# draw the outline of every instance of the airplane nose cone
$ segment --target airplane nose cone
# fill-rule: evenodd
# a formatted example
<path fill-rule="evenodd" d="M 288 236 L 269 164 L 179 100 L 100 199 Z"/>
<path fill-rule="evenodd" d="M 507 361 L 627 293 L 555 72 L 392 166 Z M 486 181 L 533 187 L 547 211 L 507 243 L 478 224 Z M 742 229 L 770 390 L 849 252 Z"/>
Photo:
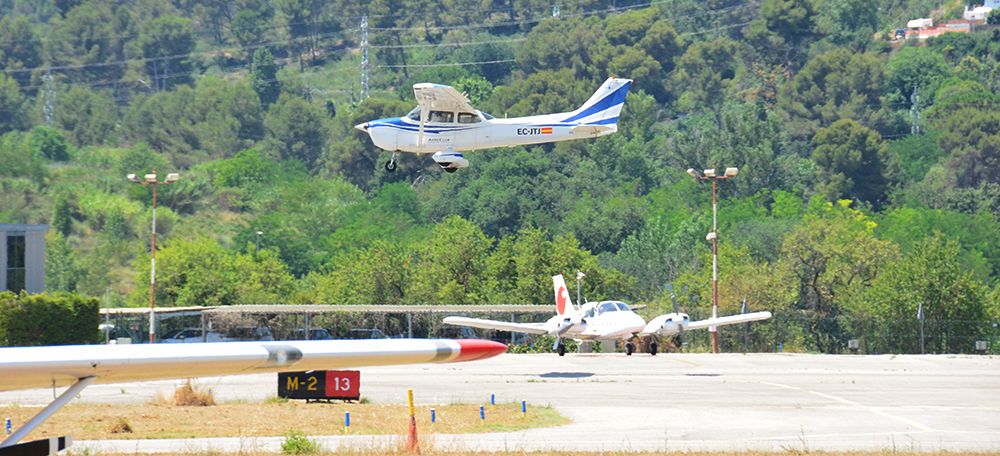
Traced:
<path fill-rule="evenodd" d="M 356 129 L 367 133 L 368 131 L 369 126 L 367 122 L 363 123 L 362 123 L 355 126 Z"/>

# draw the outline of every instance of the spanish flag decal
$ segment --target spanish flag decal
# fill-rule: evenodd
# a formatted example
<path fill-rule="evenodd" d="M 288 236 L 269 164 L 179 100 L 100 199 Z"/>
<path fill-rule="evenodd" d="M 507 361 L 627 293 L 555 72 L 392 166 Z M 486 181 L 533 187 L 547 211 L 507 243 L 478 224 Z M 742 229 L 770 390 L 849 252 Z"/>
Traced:
<path fill-rule="evenodd" d="M 546 127 L 548 128 L 542 128 L 541 130 L 541 134 L 552 134 L 552 128 L 550 127 Z"/>

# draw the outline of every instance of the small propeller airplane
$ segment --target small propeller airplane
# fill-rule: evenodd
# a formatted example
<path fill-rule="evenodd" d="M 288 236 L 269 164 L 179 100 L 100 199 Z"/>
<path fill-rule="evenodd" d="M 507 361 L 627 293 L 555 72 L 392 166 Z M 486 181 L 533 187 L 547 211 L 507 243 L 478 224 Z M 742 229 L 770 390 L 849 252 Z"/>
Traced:
<path fill-rule="evenodd" d="M 469 162 L 461 152 L 494 147 L 526 145 L 604 136 L 617 131 L 617 122 L 632 80 L 610 77 L 583 106 L 573 112 L 504 119 L 499 119 L 473 108 L 467 97 L 450 86 L 427 83 L 414 84 L 413 89 L 418 105 L 407 116 L 374 120 L 354 126 L 359 130 L 367 132 L 377 147 L 393 152 L 392 158 L 385 164 L 386 172 L 396 171 L 396 153 L 400 151 L 419 153 L 433 153 L 432 159 L 448 173 L 469 166 Z"/>
<path fill-rule="evenodd" d="M 376 340 L 347 340 L 203 343 L 177 345 L 88 345 L 0 348 L 0 391 L 72 385 L 67 390 L 0 443 L 0 456 L 17 455 L 50 455 L 69 447 L 73 441 L 71 436 L 55 437 L 23 443 L 18 443 L 34 429 L 71 400 L 91 383 L 113 383 L 196 377 L 343 368 L 347 367 L 471 361 L 494 357 L 506 351 L 506 346 L 498 342 L 479 340 L 421 339 L 380 339 Z"/>
<path fill-rule="evenodd" d="M 626 304 L 620 301 L 587 302 L 577 309 L 569 298 L 563 277 L 560 273 L 553 278 L 557 314 L 544 323 L 520 323 L 452 316 L 443 319 L 444 324 L 534 334 L 546 334 L 555 337 L 553 349 L 562 357 L 567 352 L 561 339 L 569 338 L 579 341 L 621 340 L 625 342 L 625 353 L 630 356 L 634 351 L 634 345 L 629 341 L 635 334 L 672 336 L 690 329 L 698 329 L 767 319 L 771 317 L 770 312 L 758 312 L 715 318 L 692 322 L 687 314 L 677 312 L 659 316 L 647 323 Z M 653 340 L 648 347 L 649 354 L 656 355 L 659 346 Z M 584 275 L 578 272 L 578 279 Z"/>

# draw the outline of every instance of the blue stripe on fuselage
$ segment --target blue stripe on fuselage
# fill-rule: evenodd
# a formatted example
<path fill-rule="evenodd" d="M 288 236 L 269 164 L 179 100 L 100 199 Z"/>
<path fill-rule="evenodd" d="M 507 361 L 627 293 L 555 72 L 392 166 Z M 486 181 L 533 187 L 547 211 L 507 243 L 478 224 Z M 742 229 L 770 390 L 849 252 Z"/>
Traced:
<path fill-rule="evenodd" d="M 402 130 L 415 132 L 419 131 L 419 125 L 410 124 L 404 121 L 400 118 L 387 118 L 385 119 L 380 119 L 368 122 L 369 128 L 382 127 L 394 128 Z M 454 132 L 467 130 L 477 127 L 474 125 L 452 126 L 431 126 L 425 124 L 424 129 L 425 133 L 435 134 L 447 132 Z"/>

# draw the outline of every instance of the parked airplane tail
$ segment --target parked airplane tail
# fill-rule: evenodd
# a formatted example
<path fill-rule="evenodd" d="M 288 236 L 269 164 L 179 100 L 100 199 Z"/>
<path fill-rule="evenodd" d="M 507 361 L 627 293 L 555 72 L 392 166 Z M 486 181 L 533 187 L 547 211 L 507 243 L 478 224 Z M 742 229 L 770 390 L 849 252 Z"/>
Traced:
<path fill-rule="evenodd" d="M 559 315 L 565 315 L 575 311 L 575 308 L 570 297 L 564 281 L 563 277 L 560 273 L 559 275 L 553 276 L 553 280 L 557 313 Z"/>
<path fill-rule="evenodd" d="M 567 118 L 561 121 L 568 123 L 580 123 L 593 130 L 600 135 L 611 133 L 617 130 L 616 125 L 632 80 L 611 77 L 593 94 L 591 98 L 578 109 L 568 114 Z"/>

